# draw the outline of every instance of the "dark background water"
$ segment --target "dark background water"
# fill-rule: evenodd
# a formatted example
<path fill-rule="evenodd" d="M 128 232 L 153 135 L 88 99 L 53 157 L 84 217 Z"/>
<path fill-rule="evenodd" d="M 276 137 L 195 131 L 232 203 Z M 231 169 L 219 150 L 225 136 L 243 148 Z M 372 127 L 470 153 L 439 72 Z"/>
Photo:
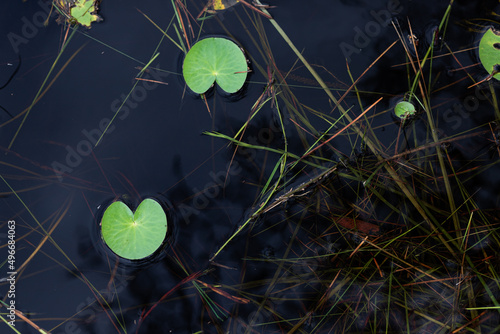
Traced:
<path fill-rule="evenodd" d="M 42 240 L 44 234 L 35 222 L 34 217 L 48 230 L 58 224 L 49 238 L 20 275 L 16 284 L 16 307 L 40 326 L 55 333 L 116 333 L 112 323 L 122 322 L 128 332 L 134 331 L 140 315 L 187 276 L 176 261 L 182 262 L 189 274 L 213 268 L 202 280 L 211 284 L 237 285 L 244 271 L 248 282 L 272 278 L 275 268 L 259 263 L 247 264 L 240 258 L 250 255 L 279 255 L 290 233 L 285 227 L 276 227 L 260 238 L 256 237 L 249 253 L 243 251 L 244 237 L 239 238 L 225 249 L 218 261 L 233 270 L 209 265 L 209 259 L 243 220 L 256 201 L 259 189 L 277 160 L 278 155 L 258 153 L 255 157 L 238 153 L 227 175 L 234 150 L 223 141 L 201 134 L 213 130 L 232 135 L 241 127 L 266 84 L 267 78 L 257 70 L 257 64 L 265 67 L 265 62 L 235 14 L 240 15 L 253 36 L 257 35 L 240 4 L 218 16 L 221 22 L 254 60 L 243 98 L 233 102 L 215 93 L 208 100 L 212 118 L 201 99 L 185 94 L 179 68 L 181 51 L 165 38 L 158 48 L 160 55 L 153 64 L 160 79 L 169 84 L 135 92 L 99 145 L 89 154 L 87 142 L 95 141 L 102 122 L 113 117 L 121 98 L 131 90 L 137 70 L 149 60 L 162 37 L 161 33 L 139 13 L 138 9 L 164 28 L 172 18 L 173 10 L 169 1 L 105 1 L 99 6 L 104 22 L 92 24 L 92 29 L 79 29 L 64 52 L 53 75 L 74 51 L 85 45 L 32 110 L 9 152 L 7 148 L 20 123 L 20 118 L 0 128 L 0 172 L 30 210 L 1 182 L 1 233 L 6 233 L 6 220 L 15 220 L 17 236 L 16 267 L 20 267 Z M 341 45 L 345 43 L 356 49 L 348 63 L 354 77 L 359 76 L 366 67 L 398 37 L 391 25 L 375 27 L 371 37 L 361 43 L 355 29 L 364 29 L 375 21 L 372 12 L 387 9 L 388 1 L 273 1 L 270 12 L 309 62 L 324 67 L 337 78 L 318 68 L 325 81 L 344 88 L 350 81 Z M 0 91 L 0 105 L 15 116 L 29 106 L 53 63 L 66 31 L 52 19 L 48 27 L 23 30 L 44 8 L 37 2 L 8 1 L 1 4 L 0 85 L 7 81 L 19 63 L 18 54 L 23 62 L 10 84 Z M 167 206 L 172 229 L 163 260 L 148 266 L 120 266 L 114 274 L 115 261 L 103 248 L 96 231 L 102 209 L 117 196 L 135 205 L 145 196 L 157 197 Z M 141 333 L 216 331 L 213 322 L 195 289 L 186 285 L 176 290 L 154 310 L 140 329 Z M 395 48 L 367 74 L 359 89 L 381 93 L 385 98 L 379 110 L 387 108 L 392 97 L 407 91 L 405 67 L 391 68 L 405 60 L 401 46 Z M 466 20 L 484 17 L 495 8 L 496 1 L 455 1 L 446 37 L 452 50 L 463 50 L 473 46 L 477 35 L 466 26 Z M 396 15 L 405 30 L 407 17 L 424 44 L 426 33 L 442 19 L 448 1 L 401 1 Z M 444 118 L 445 109 L 468 96 L 463 83 L 436 95 L 434 101 L 443 103 L 440 126 L 449 136 L 494 118 L 490 109 L 485 117 L 482 106 L 466 118 Z M 321 112 L 330 113 L 331 107 L 323 91 L 312 85 L 307 71 L 301 67 L 289 83 L 298 85 L 293 91 L 299 101 Z M 271 128 L 276 118 L 275 111 L 267 105 L 247 131 L 246 137 L 266 146 L 280 147 L 283 139 Z M 287 72 L 295 63 L 297 58 L 271 25 L 265 21 L 266 33 L 278 68 Z M 479 203 L 484 207 L 498 207 L 498 177 L 490 169 L 478 193 Z M 243 305 L 239 307 L 232 301 L 214 294 L 213 298 L 230 314 L 239 314 L 239 321 L 246 321 L 256 306 Z M 98 305 L 90 285 L 108 298 L 114 313 L 123 310 L 116 321 L 109 308 Z M 389 115 L 377 119 L 389 138 L 399 130 Z M 205 22 L 203 34 L 227 34 L 218 22 L 214 19 Z M 304 151 L 300 140 L 292 131 L 289 139 L 291 151 L 299 154 Z M 476 63 L 474 51 L 458 54 L 463 66 Z M 13 33 L 27 38 L 15 51 L 7 36 Z M 440 76 L 435 85 L 444 86 L 464 73 Z M 448 58 L 435 64 L 442 69 L 459 67 Z M 462 147 L 463 158 L 488 140 L 480 140 L 468 149 Z M 16 328 L 23 333 L 36 332 L 24 322 L 18 322 Z M 193 15 L 199 14 L 204 3 L 188 3 Z M 69 167 L 62 179 L 52 168 Z M 485 74 L 476 66 L 469 71 L 477 78 Z M 0 112 L 1 124 L 11 119 L 7 113 Z M 366 105 L 380 95 L 366 95 Z M 278 214 L 267 223 L 278 222 L 284 218 Z M 290 315 L 302 306 L 290 304 Z M 2 246 L 0 259 L 6 258 L 7 250 Z M 9 332 L 2 322 L 1 332 Z M 2 282 L 2 295 L 8 287 Z M 347 155 L 352 148 L 344 146 Z M 0 277 L 5 277 L 5 264 Z"/>

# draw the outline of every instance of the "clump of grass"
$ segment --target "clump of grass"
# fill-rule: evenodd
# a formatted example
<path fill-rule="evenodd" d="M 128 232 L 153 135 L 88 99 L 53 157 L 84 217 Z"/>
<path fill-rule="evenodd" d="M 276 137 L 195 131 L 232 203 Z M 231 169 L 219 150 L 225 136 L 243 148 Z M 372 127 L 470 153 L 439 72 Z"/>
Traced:
<path fill-rule="evenodd" d="M 363 106 L 363 99 L 357 87 L 371 66 L 337 99 L 275 20 L 269 20 L 324 91 L 338 113 L 338 117 L 323 114 L 321 118 L 329 124 L 327 132 L 318 131 L 310 119 L 322 114 L 311 106 L 304 107 L 291 92 L 285 77 L 276 77 L 278 84 L 273 103 L 278 109 L 284 105 L 304 145 L 303 154 L 293 154 L 288 151 L 289 140 L 282 148 L 269 148 L 245 143 L 241 137 L 209 133 L 236 146 L 276 153 L 276 164 L 263 184 L 260 199 L 246 221 L 242 223 L 214 255 L 211 260 L 217 261 L 221 251 L 237 240 L 246 242 L 243 255 L 246 266 L 261 266 L 275 272 L 268 279 L 258 280 L 245 272 L 237 289 L 257 307 L 250 320 L 243 324 L 236 319 L 230 326 L 234 331 L 244 325 L 245 331 L 327 332 L 332 329 L 345 332 L 431 332 L 498 331 L 499 306 L 498 263 L 495 250 L 499 245 L 497 211 L 488 211 L 477 204 L 470 182 L 481 173 L 493 167 L 496 163 L 481 164 L 482 152 L 467 164 L 455 160 L 452 145 L 460 145 L 465 139 L 491 133 L 492 122 L 456 135 L 438 134 L 436 111 L 432 98 L 433 69 L 433 60 L 439 51 L 433 39 L 423 57 L 411 55 L 403 37 L 399 34 L 399 47 L 403 48 L 407 58 L 410 96 L 415 96 L 423 106 L 420 118 L 401 126 L 401 135 L 391 142 L 370 125 L 387 110 L 368 113 L 376 105 Z M 367 151 L 362 156 L 334 150 L 333 139 L 350 142 L 352 150 L 359 144 Z M 265 240 L 274 239 L 281 234 L 283 244 L 261 254 L 258 245 L 270 244 Z M 440 35 L 445 34 L 453 2 L 449 3 L 439 27 Z M 350 95 L 357 96 L 360 105 L 352 110 L 346 110 L 342 104 Z M 262 36 L 263 54 L 273 54 Z M 261 17 L 254 17 L 262 37 Z M 283 128 L 283 138 L 288 138 L 292 128 Z M 233 315 L 239 320 L 247 311 L 238 308 L 241 312 Z M 453 53 L 440 52 L 440 56 L 453 57 Z M 386 51 L 398 45 L 392 43 Z M 384 56 L 385 51 L 372 65 Z"/>

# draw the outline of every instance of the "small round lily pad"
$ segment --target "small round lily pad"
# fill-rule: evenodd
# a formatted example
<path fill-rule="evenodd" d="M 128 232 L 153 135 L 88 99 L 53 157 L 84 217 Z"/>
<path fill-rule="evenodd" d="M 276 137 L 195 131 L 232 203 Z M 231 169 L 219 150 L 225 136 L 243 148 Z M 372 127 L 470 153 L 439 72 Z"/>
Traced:
<path fill-rule="evenodd" d="M 491 75 L 493 74 L 495 79 L 500 80 L 500 74 L 494 74 L 494 72 L 497 73 L 498 71 L 498 67 L 500 64 L 500 32 L 493 29 L 494 28 L 489 28 L 484 34 L 480 40 L 479 49 L 479 55 L 480 61 L 487 72 Z"/>
<path fill-rule="evenodd" d="M 166 215 L 162 207 L 157 201 L 148 198 L 142 201 L 134 213 L 130 209 L 127 205 L 120 201 L 113 202 L 105 211 L 101 223 L 101 230 L 103 239 L 110 249 L 119 256 L 127 259 L 134 260 L 141 259 L 151 255 L 161 246 L 165 238 L 167 231 L 167 220 Z"/>
<path fill-rule="evenodd" d="M 406 117 L 414 115 L 416 112 L 416 110 L 413 104 L 409 102 L 405 101 L 401 101 L 395 106 L 394 111 L 396 116 L 402 118 L 406 118 Z"/>
<path fill-rule="evenodd" d="M 197 94 L 203 94 L 216 82 L 222 90 L 228 93 L 235 93 L 241 89 L 245 82 L 247 75 L 247 61 L 243 52 L 237 44 L 226 38 L 214 37 L 210 37 L 201 40 L 192 46 L 186 55 L 183 65 L 183 76 L 188 87 Z"/>

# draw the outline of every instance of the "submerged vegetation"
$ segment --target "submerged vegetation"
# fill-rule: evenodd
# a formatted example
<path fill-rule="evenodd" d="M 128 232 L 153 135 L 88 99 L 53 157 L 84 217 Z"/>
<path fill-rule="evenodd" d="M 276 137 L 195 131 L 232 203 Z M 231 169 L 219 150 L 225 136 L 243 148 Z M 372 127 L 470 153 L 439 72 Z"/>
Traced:
<path fill-rule="evenodd" d="M 197 42 L 187 53 L 183 63 L 183 75 L 187 85 L 191 90 L 198 94 L 203 94 L 216 82 L 219 87 L 226 93 L 235 93 L 241 89 L 245 82 L 247 70 L 247 64 L 246 59 L 241 49 L 233 42 L 227 39 L 219 37 L 210 37 Z"/>
<path fill-rule="evenodd" d="M 163 244 L 167 231 L 167 219 L 164 210 L 158 202 L 152 199 L 146 199 L 139 204 L 134 214 L 127 205 L 120 201 L 114 202 L 105 210 L 101 223 L 102 235 L 103 240 L 110 248 L 116 254 L 124 258 L 132 260 L 142 259 L 151 255 Z"/>
<path fill-rule="evenodd" d="M 220 144 L 228 156 L 228 166 L 218 184 L 194 191 L 192 197 L 201 192 L 223 189 L 210 197 L 215 203 L 189 209 L 198 215 L 219 210 L 230 216 L 225 201 L 252 203 L 220 236 L 206 225 L 223 225 L 214 216 L 192 223 L 178 218 L 178 236 L 167 240 L 167 217 L 160 203 L 146 198 L 134 213 L 122 202 L 116 201 L 107 208 L 102 219 L 102 238 L 116 254 L 129 259 L 142 259 L 154 253 L 165 242 L 172 246 L 161 266 L 138 267 L 123 274 L 126 288 L 141 296 L 138 304 L 118 286 L 120 260 L 106 258 L 103 274 L 108 283 L 104 292 L 98 289 L 87 273 L 57 246 L 57 250 L 65 256 L 62 266 L 92 292 L 95 313 L 90 319 L 78 316 L 83 308 L 70 318 L 50 320 L 51 332 L 71 322 L 95 332 L 140 333 L 165 332 L 169 329 L 203 333 L 490 333 L 500 331 L 500 238 L 499 199 L 497 178 L 500 155 L 500 118 L 495 75 L 497 64 L 496 36 L 486 35 L 489 52 L 479 45 L 479 57 L 490 76 L 485 80 L 484 69 L 464 55 L 449 30 L 454 2 L 450 1 L 428 36 L 414 35 L 411 16 L 405 25 L 394 18 L 390 28 L 395 36 L 365 70 L 355 73 L 352 65 L 312 64 L 265 4 L 242 1 L 219 1 L 203 4 L 172 0 L 173 15 L 166 30 L 145 13 L 141 14 L 185 56 L 183 71 L 186 85 L 197 94 L 203 94 L 216 82 L 224 92 L 236 93 L 244 86 L 245 80 L 260 89 L 231 104 L 243 111 L 243 119 L 225 120 L 205 132 L 202 138 Z M 66 217 L 71 203 L 69 199 L 54 215 L 50 230 L 40 226 L 25 229 L 26 236 L 35 231 L 43 236 L 24 267 L 47 241 L 57 245 L 51 234 Z M 240 47 L 228 39 L 204 37 L 206 26 L 247 35 L 248 46 L 239 38 L 252 64 L 252 77 L 247 79 L 248 63 Z M 386 91 L 380 86 L 372 88 L 374 67 L 396 76 L 398 91 Z M 213 122 L 228 115 L 215 112 L 230 105 L 226 97 L 202 95 Z M 64 186 L 85 193 L 105 192 L 83 178 L 71 176 Z M 285 69 L 268 37 L 271 33 L 287 46 L 287 56 L 294 59 L 292 67 Z M 45 94 L 45 84 L 76 28 L 67 23 L 63 46 L 30 108 Z M 156 47 L 150 60 L 142 63 L 136 82 L 155 65 L 160 45 Z M 141 194 L 122 173 L 116 179 L 139 201 Z M 120 126 L 115 121 L 135 88 L 135 84 L 103 131 Z M 232 165 L 241 168 L 242 184 L 228 183 Z M 29 214 L 20 194 L 32 188 L 10 189 L 11 178 L 2 179 Z M 218 17 L 222 9 L 236 18 L 231 26 Z M 38 330 L 45 319 L 21 320 Z M 186 198 L 176 198 L 172 211 L 179 211 Z M 344 71 L 351 82 L 345 83 L 332 74 Z M 119 197 L 106 176 L 110 194 Z M 34 175 L 51 184 L 55 178 Z M 172 309 L 180 315 L 168 323 Z M 467 102 L 476 102 L 473 116 Z M 129 231 L 117 238 L 117 230 Z M 209 117 L 197 110 L 196 117 Z M 167 154 L 162 143 L 160 155 Z M 145 281 L 152 289 L 144 290 Z"/>

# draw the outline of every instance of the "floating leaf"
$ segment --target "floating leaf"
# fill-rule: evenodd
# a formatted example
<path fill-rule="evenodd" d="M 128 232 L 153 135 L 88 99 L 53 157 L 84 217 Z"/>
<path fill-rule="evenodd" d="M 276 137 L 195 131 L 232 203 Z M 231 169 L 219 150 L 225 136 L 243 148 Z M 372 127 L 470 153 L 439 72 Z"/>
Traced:
<path fill-rule="evenodd" d="M 118 201 L 111 204 L 104 213 L 101 223 L 102 236 L 105 242 L 112 251 L 123 258 L 134 260 L 144 258 L 154 253 L 161 245 L 165 238 L 167 230 L 167 219 L 164 210 L 158 202 L 152 199 L 145 199 L 137 208 L 134 214 L 129 207 L 122 202 Z"/>
<path fill-rule="evenodd" d="M 193 91 L 198 94 L 203 94 L 216 82 L 222 90 L 228 93 L 234 93 L 241 89 L 247 77 L 247 62 L 244 54 L 237 44 L 225 38 L 207 38 L 195 43 L 186 55 L 183 65 L 183 75 L 187 85 Z"/>
<path fill-rule="evenodd" d="M 235 5 L 240 1 L 237 0 L 213 0 L 213 10 L 224 10 L 229 8 Z"/>
<path fill-rule="evenodd" d="M 409 102 L 405 101 L 401 101 L 395 106 L 394 111 L 396 116 L 402 118 L 406 118 L 406 117 L 414 115 L 416 112 L 416 110 L 413 104 Z"/>
<path fill-rule="evenodd" d="M 380 233 L 380 229 L 377 225 L 367 222 L 359 220 L 354 220 L 351 218 L 345 217 L 343 217 L 336 220 L 336 223 L 344 227 L 345 228 L 352 230 L 356 230 L 356 229 L 361 232 L 367 234 L 376 234 Z"/>
<path fill-rule="evenodd" d="M 76 0 L 71 8 L 70 13 L 72 18 L 82 25 L 87 26 L 85 27 L 90 27 L 91 23 L 100 21 L 101 19 L 96 13 L 97 9 L 96 0 Z"/>
<path fill-rule="evenodd" d="M 488 72 L 491 75 L 498 71 L 496 67 L 500 64 L 500 32 L 497 31 L 491 28 L 489 28 L 484 34 L 480 40 L 479 49 L 479 54 L 480 60 L 483 66 Z M 500 80 L 500 74 L 495 74 L 494 77 L 495 79 Z"/>

